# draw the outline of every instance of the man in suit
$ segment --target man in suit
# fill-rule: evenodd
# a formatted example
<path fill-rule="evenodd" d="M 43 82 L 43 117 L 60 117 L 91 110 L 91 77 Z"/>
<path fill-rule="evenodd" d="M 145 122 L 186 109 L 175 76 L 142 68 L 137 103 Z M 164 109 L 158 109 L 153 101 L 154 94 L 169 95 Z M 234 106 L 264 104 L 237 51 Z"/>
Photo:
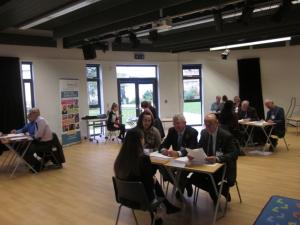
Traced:
<path fill-rule="evenodd" d="M 285 118 L 284 109 L 276 105 L 275 105 L 273 101 L 269 99 L 266 99 L 265 101 L 265 105 L 269 110 L 267 113 L 266 121 L 270 122 L 274 122 L 275 124 L 273 128 L 272 133 L 280 138 L 284 137 L 286 129 L 285 128 Z M 270 137 L 272 144 L 275 148 L 277 145 L 278 139 Z M 270 150 L 272 151 L 273 150 L 272 146 L 270 146 Z"/>
<path fill-rule="evenodd" d="M 253 121 L 258 120 L 258 117 L 257 112 L 255 108 L 250 106 L 249 101 L 245 100 L 244 100 L 241 105 L 241 108 L 238 114 L 239 119 L 249 119 Z"/>
<path fill-rule="evenodd" d="M 169 129 L 167 136 L 164 140 L 160 147 L 160 151 L 162 154 L 174 157 L 182 157 L 187 155 L 186 147 L 192 149 L 197 148 L 197 141 L 198 131 L 190 126 L 186 125 L 186 121 L 183 115 L 178 114 L 173 117 L 173 127 Z M 186 187 L 186 183 L 188 172 L 182 172 L 179 181 L 179 186 L 183 193 L 185 186 L 188 192 L 188 196 L 192 196 L 192 189 L 191 185 Z M 160 169 L 160 171 L 166 179 L 171 181 L 168 174 L 164 169 Z M 172 146 L 172 149 L 169 148 Z"/>
<path fill-rule="evenodd" d="M 206 161 L 209 163 L 225 163 L 227 166 L 225 177 L 227 182 L 223 184 L 223 189 L 222 194 L 230 201 L 229 187 L 235 185 L 236 175 L 236 161 L 238 157 L 238 150 L 233 142 L 233 136 L 227 131 L 221 128 L 215 115 L 213 114 L 209 114 L 205 116 L 204 121 L 206 128 L 201 131 L 201 136 L 198 147 L 203 148 L 203 149 L 207 155 Z M 189 182 L 202 189 L 208 191 L 211 197 L 216 205 L 217 200 L 217 196 L 211 181 L 208 175 L 199 173 L 193 173 L 189 181 Z M 222 178 L 222 168 L 213 175 L 216 185 L 220 182 Z M 190 157 L 188 158 L 191 160 L 193 159 Z"/>

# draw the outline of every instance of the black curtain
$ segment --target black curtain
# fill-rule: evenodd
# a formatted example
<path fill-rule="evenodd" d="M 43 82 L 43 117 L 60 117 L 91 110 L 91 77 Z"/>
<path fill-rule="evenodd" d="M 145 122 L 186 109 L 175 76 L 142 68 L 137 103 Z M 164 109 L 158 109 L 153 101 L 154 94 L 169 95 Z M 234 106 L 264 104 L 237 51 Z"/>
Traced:
<path fill-rule="evenodd" d="M 22 88 L 20 68 L 20 63 L 18 58 L 6 57 L 0 57 L 0 95 L 1 99 L 0 108 L 0 131 L 4 133 L 9 133 L 13 129 L 19 128 L 23 126 L 25 121 L 24 120 L 24 113 L 22 93 Z"/>
<path fill-rule="evenodd" d="M 264 119 L 264 109 L 262 93 L 261 77 L 260 66 L 260 62 L 259 58 L 251 58 L 247 59 L 242 59 L 238 60 L 238 64 L 239 86 L 239 95 L 242 101 L 243 100 L 247 100 L 250 102 L 250 106 L 255 107 L 257 111 L 258 115 L 260 119 Z"/>

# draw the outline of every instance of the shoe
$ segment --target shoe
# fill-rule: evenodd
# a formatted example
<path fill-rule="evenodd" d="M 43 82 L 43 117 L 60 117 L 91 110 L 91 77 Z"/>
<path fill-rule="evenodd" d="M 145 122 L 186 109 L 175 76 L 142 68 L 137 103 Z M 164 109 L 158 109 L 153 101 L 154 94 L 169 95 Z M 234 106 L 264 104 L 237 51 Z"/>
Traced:
<path fill-rule="evenodd" d="M 178 200 L 181 199 L 181 196 L 179 191 L 177 190 L 175 193 L 176 200 L 177 198 Z"/>
<path fill-rule="evenodd" d="M 186 183 L 187 196 L 190 197 L 193 195 L 193 189 L 191 184 L 189 182 L 187 185 Z"/>
<path fill-rule="evenodd" d="M 166 213 L 169 214 L 173 214 L 178 212 L 182 210 L 180 208 L 175 206 L 171 204 L 171 205 L 168 206 L 166 210 Z"/>
<path fill-rule="evenodd" d="M 162 218 L 157 218 L 156 220 L 155 218 L 154 224 L 157 225 L 162 225 L 163 223 L 163 222 Z"/>
<path fill-rule="evenodd" d="M 226 197 L 226 200 L 229 202 L 231 202 L 231 196 L 229 192 L 228 193 Z"/>

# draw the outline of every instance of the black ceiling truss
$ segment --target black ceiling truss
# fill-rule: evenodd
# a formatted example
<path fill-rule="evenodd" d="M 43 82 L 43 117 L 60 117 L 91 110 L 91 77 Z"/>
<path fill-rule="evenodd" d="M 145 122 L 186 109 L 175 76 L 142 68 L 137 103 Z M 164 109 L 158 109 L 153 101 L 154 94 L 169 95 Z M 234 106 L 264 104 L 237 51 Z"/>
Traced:
<path fill-rule="evenodd" d="M 9 0 L 0 5 L 0 32 L 0 44 L 13 44 L 56 47 L 57 39 L 63 38 L 63 48 L 80 48 L 87 45 L 93 45 L 96 49 L 107 50 L 109 45 L 113 51 L 142 51 L 167 52 L 200 51 L 207 50 L 211 47 L 279 37 L 300 35 L 300 4 L 293 4 L 291 0 L 166 0 L 102 0 L 80 9 L 38 25 L 32 28 L 46 32 L 48 36 L 35 33 L 30 34 L 30 30 L 25 34 L 18 30 L 20 26 L 41 18 L 68 6 L 76 4 L 84 0 L 45 0 L 41 1 L 37 0 Z M 153 22 L 167 18 L 172 19 L 172 29 L 162 31 L 157 28 L 153 27 Z M 282 43 L 264 46 L 282 46 Z M 15 28 L 16 32 L 7 29 Z M 265 8 L 259 12 L 257 8 Z"/>

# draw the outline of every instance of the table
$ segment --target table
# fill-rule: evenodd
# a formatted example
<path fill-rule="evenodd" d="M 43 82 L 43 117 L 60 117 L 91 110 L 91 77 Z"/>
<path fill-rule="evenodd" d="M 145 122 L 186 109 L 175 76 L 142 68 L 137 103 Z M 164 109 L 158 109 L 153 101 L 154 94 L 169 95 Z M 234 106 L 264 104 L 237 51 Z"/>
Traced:
<path fill-rule="evenodd" d="M 223 168 L 222 179 L 220 180 L 224 181 L 225 177 L 226 169 L 226 164 L 215 163 L 215 164 L 192 165 L 187 165 L 180 163 L 176 163 L 176 159 L 159 159 L 156 157 L 150 157 L 152 163 L 157 165 L 164 166 L 167 170 L 170 176 L 173 181 L 175 187 L 179 192 L 182 198 L 184 196 L 183 195 L 179 187 L 179 180 L 180 174 L 183 170 L 186 171 L 191 172 L 202 173 L 207 174 L 210 178 L 214 188 L 215 192 L 218 197 L 217 203 L 215 209 L 212 224 L 214 225 L 216 221 L 217 217 L 218 210 L 220 203 L 221 195 L 223 187 L 223 182 L 221 182 L 220 188 L 218 192 L 217 185 L 214 179 L 213 174 L 217 172 L 219 169 Z M 171 169 L 174 169 L 179 170 L 178 171 L 175 178 Z M 173 188 L 173 192 L 175 191 Z"/>
<path fill-rule="evenodd" d="M 102 135 L 104 134 L 103 127 L 107 126 L 106 125 L 107 118 L 102 118 L 88 117 L 84 117 L 81 119 L 86 121 L 87 131 L 87 137 L 90 141 L 95 140 L 95 128 L 101 127 L 100 136 L 102 133 Z M 93 129 L 93 139 L 91 138 L 90 131 L 90 127 L 94 128 Z M 97 142 L 98 144 L 98 139 Z"/>
<path fill-rule="evenodd" d="M 297 135 L 299 135 L 299 131 L 300 121 L 300 116 L 291 116 L 293 117 L 288 117 L 287 120 L 290 121 L 296 122 Z"/>
<path fill-rule="evenodd" d="M 257 127 L 261 128 L 263 132 L 266 137 L 266 142 L 265 144 L 269 142 L 270 144 L 273 148 L 274 150 L 274 147 L 270 139 L 275 123 L 271 122 L 261 121 L 254 121 L 242 120 L 238 120 L 239 124 L 246 126 L 245 130 L 248 136 L 247 140 L 245 144 L 245 147 L 247 147 L 252 137 L 254 128 Z M 268 134 L 266 131 L 266 127 L 271 127 L 271 128 Z M 250 128 L 250 132 L 249 133 L 247 132 L 248 128 Z M 263 151 L 265 150 L 264 148 Z"/>
<path fill-rule="evenodd" d="M 8 160 L 8 158 L 10 157 L 8 155 L 1 165 L 1 168 L 5 166 L 6 161 L 9 160 L 8 161 L 8 168 L 11 164 L 11 167 L 16 161 L 16 164 L 11 173 L 10 177 L 12 177 L 19 166 L 21 162 L 24 162 L 26 166 L 30 169 L 36 174 L 38 173 L 24 158 L 33 140 L 31 137 L 24 134 L 7 134 L 9 135 L 4 135 L 0 137 L 1 143 L 5 145 L 9 150 L 13 152 L 13 156 Z M 22 153 L 21 149 L 22 150 L 24 151 Z"/>

